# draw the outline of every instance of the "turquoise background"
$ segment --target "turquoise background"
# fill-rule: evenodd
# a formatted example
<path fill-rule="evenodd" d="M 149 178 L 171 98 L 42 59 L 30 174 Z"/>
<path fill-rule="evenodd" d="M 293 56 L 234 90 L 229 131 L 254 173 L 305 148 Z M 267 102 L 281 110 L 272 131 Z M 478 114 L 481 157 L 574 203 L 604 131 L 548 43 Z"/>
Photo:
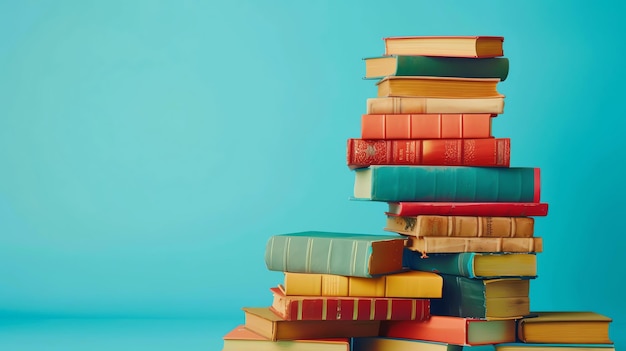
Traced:
<path fill-rule="evenodd" d="M 622 258 L 626 249 L 622 220 L 626 195 L 624 98 L 625 4 L 618 2 L 387 1 L 0 1 L 0 224 L 0 349 L 47 350 L 51 343 L 65 349 L 123 349 L 127 346 L 169 349 L 180 343 L 154 342 L 153 335 L 191 329 L 155 327 L 156 333 L 116 334 L 117 324 L 102 344 L 105 327 L 94 327 L 77 340 L 74 333 L 52 333 L 43 318 L 60 318 L 73 331 L 79 318 L 114 320 L 125 318 L 210 321 L 184 337 L 188 349 L 221 349 L 221 336 L 244 320 L 241 307 L 271 304 L 270 287 L 282 282 L 282 273 L 266 271 L 263 259 L 265 243 L 272 234 L 311 230 L 383 234 L 385 203 L 350 202 L 354 178 L 345 164 L 345 139 L 358 136 L 366 99 L 377 95 L 374 81 L 362 80 L 364 65 L 361 58 L 383 54 L 383 37 L 401 35 L 504 35 L 504 51 L 511 63 L 509 77 L 497 87 L 506 97 L 505 112 L 493 121 L 494 136 L 512 138 L 511 165 L 542 168 L 542 200 L 550 205 L 549 216 L 536 219 L 536 235 L 544 237 L 544 252 L 539 255 L 539 278 L 530 283 L 532 310 L 592 310 L 612 317 L 611 335 L 618 347 L 626 347 L 626 306 L 621 288 L 624 276 Z"/>

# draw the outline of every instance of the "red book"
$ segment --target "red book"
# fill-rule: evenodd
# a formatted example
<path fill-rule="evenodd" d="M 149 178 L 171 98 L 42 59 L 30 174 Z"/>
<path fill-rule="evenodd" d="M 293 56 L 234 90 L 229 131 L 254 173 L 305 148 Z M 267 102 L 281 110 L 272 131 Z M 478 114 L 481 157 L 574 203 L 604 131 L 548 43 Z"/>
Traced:
<path fill-rule="evenodd" d="M 515 342 L 516 338 L 516 319 L 500 320 L 491 320 L 456 317 L 434 315 L 424 321 L 386 321 L 381 323 L 379 336 L 408 339 L 429 341 L 468 346 L 484 345 L 511 342 Z"/>
<path fill-rule="evenodd" d="M 518 217 L 541 216 L 546 216 L 548 212 L 548 203 L 542 203 L 502 202 L 487 202 L 483 203 L 465 202 L 389 202 L 387 214 L 401 216 L 436 215 L 478 216 L 505 217 Z"/>
<path fill-rule="evenodd" d="M 274 298 L 270 311 L 285 320 L 356 320 L 360 321 L 373 320 L 414 320 L 421 321 L 430 317 L 430 299 L 393 298 L 381 297 L 342 297 L 320 296 L 286 296 L 280 287 L 270 288 Z"/>
<path fill-rule="evenodd" d="M 442 139 L 420 140 L 369 140 L 350 138 L 347 143 L 347 164 L 351 169 L 376 165 L 419 165 L 442 166 L 473 166 L 496 167 L 509 167 L 510 159 L 510 139 L 506 138 L 472 139 Z"/>
<path fill-rule="evenodd" d="M 489 114 L 364 114 L 362 118 L 361 139 L 427 139 L 492 138 L 491 123 L 493 115 Z"/>

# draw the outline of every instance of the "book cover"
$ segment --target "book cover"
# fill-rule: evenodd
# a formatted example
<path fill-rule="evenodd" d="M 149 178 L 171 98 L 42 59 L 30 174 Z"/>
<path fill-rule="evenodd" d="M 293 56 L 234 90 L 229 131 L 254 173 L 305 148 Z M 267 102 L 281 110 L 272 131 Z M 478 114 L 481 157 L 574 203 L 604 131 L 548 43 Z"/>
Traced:
<path fill-rule="evenodd" d="M 402 216 L 433 215 L 442 215 L 446 216 L 450 215 L 469 216 L 514 216 L 518 217 L 539 216 L 547 216 L 548 210 L 548 204 L 535 202 L 531 203 L 515 202 L 388 202 L 388 209 L 387 214 Z"/>
<path fill-rule="evenodd" d="M 298 340 L 284 340 L 274 341 L 246 329 L 244 325 L 239 325 L 228 333 L 223 337 L 224 343 L 222 351 L 247 351 L 251 350 L 260 351 L 331 351 L 350 351 L 350 338 L 336 338 L 320 339 Z"/>
<path fill-rule="evenodd" d="M 395 55 L 390 56 L 368 57 L 363 59 L 365 63 L 365 79 L 378 79 L 388 76 L 428 76 L 451 77 L 476 78 L 497 78 L 503 81 L 507 78 L 509 70 L 509 60 L 503 57 L 482 59 L 451 57 L 446 57 Z"/>
<path fill-rule="evenodd" d="M 366 278 L 324 274 L 297 273 L 285 272 L 284 289 L 286 295 L 327 296 L 373 297 L 404 298 L 438 298 L 442 297 L 443 280 L 441 276 L 432 272 L 406 271 L 403 272 L 385 275 L 373 278 Z"/>
<path fill-rule="evenodd" d="M 380 325 L 380 336 L 387 337 L 438 342 L 466 346 L 475 346 L 514 342 L 516 341 L 515 329 L 516 325 L 515 320 L 491 320 L 467 318 L 432 315 L 427 321 L 382 321 Z"/>
<path fill-rule="evenodd" d="M 407 248 L 411 250 L 420 252 L 425 258 L 431 253 L 459 253 L 464 252 L 491 253 L 537 253 L 542 252 L 543 244 L 541 237 L 523 238 L 482 237 L 417 237 L 409 236 L 407 239 Z"/>
<path fill-rule="evenodd" d="M 350 138 L 347 143 L 347 164 L 350 169 L 366 167 L 373 165 L 420 165 L 443 166 L 470 166 L 493 167 L 509 167 L 510 159 L 510 139 L 506 138 L 474 139 L 442 139 L 420 140 L 370 140 Z"/>
<path fill-rule="evenodd" d="M 383 297 L 338 297 L 316 296 L 287 296 L 280 287 L 270 288 L 273 295 L 273 302 L 270 309 L 284 320 L 424 320 L 430 316 L 430 299 L 387 298 Z"/>
<path fill-rule="evenodd" d="M 495 351 L 615 351 L 615 344 L 574 344 L 552 343 L 529 343 L 517 342 L 515 343 L 503 343 L 494 345 Z"/>
<path fill-rule="evenodd" d="M 518 320 L 518 336 L 520 341 L 531 343 L 586 343 L 609 344 L 613 343 L 609 337 L 609 327 L 612 319 L 599 313 L 588 311 L 545 311 L 541 312 L 533 312 L 531 316 Z"/>
<path fill-rule="evenodd" d="M 442 299 L 432 300 L 431 307 L 431 314 L 437 315 L 486 319 L 513 319 L 522 318 L 530 313 L 529 288 L 529 279 L 513 278 L 483 279 L 472 279 L 466 277 L 442 274 L 444 282 Z"/>
<path fill-rule="evenodd" d="M 361 139 L 458 139 L 463 138 L 472 139 L 493 138 L 491 125 L 494 115 L 487 113 L 436 113 L 424 114 L 415 113 L 411 114 L 364 114 L 361 118 Z"/>
<path fill-rule="evenodd" d="M 432 166 L 374 165 L 366 168 L 355 169 L 354 199 L 391 202 L 406 201 L 453 202 L 540 202 L 540 169 L 528 167 L 476 167 L 454 166 Z"/>
<path fill-rule="evenodd" d="M 402 252 L 406 241 L 402 236 L 357 234 L 311 231 L 271 236 L 267 243 L 265 254 L 265 262 L 268 270 L 301 273 L 313 273 L 332 274 L 361 277 L 369 277 L 402 271 Z"/>
<path fill-rule="evenodd" d="M 369 337 L 365 338 L 353 338 L 353 351 L 462 351 L 463 347 L 459 345 L 455 345 L 451 344 L 425 341 L 382 337 Z"/>
<path fill-rule="evenodd" d="M 434 215 L 400 216 L 387 215 L 386 226 L 384 230 L 404 235 L 417 236 L 478 237 L 514 237 L 529 238 L 533 236 L 534 232 L 534 219 L 530 217 L 502 217 L 480 216 L 444 216 Z"/>
<path fill-rule="evenodd" d="M 269 307 L 243 307 L 245 318 L 245 328 L 273 341 L 282 340 L 313 339 L 340 338 L 378 336 L 380 321 L 327 320 L 321 321 L 301 320 L 287 321 L 281 318 L 271 311 Z"/>
<path fill-rule="evenodd" d="M 503 44 L 504 38 L 500 36 L 395 36 L 383 38 L 385 46 L 384 55 L 408 55 L 431 56 L 456 57 L 483 58 L 496 57 L 503 56 Z"/>
<path fill-rule="evenodd" d="M 443 113 L 448 114 L 485 113 L 493 115 L 503 114 L 504 110 L 504 97 L 485 98 L 441 98 L 419 97 L 384 97 L 368 98 L 366 101 L 366 114 L 432 114 Z"/>
<path fill-rule="evenodd" d="M 376 83 L 377 87 L 377 97 L 425 97 L 448 98 L 483 98 L 504 97 L 497 90 L 497 85 L 501 80 L 493 78 L 468 78 L 407 76 L 403 77 L 391 76 L 387 76 Z"/>
<path fill-rule="evenodd" d="M 404 265 L 413 270 L 460 276 L 476 279 L 483 279 L 513 277 L 522 277 L 533 278 L 537 276 L 537 261 L 536 254 L 532 253 L 496 253 L 490 252 L 482 253 L 474 252 L 430 254 L 425 258 L 419 253 L 407 249 L 404 254 Z"/>

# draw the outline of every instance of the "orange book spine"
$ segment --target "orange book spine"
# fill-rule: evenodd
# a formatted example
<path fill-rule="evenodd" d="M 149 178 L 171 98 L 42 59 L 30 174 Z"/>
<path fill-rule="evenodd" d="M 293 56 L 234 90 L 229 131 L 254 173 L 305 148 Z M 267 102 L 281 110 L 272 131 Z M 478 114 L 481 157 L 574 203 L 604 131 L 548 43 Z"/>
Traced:
<path fill-rule="evenodd" d="M 447 139 L 470 138 L 492 138 L 491 122 L 493 118 L 491 114 L 366 114 L 362 115 L 361 138 L 364 139 Z"/>

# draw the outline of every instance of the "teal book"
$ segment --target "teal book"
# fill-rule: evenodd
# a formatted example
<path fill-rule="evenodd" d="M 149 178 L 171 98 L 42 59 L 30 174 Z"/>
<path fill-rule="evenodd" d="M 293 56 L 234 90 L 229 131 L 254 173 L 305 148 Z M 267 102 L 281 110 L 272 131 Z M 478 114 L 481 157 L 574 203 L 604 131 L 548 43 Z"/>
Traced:
<path fill-rule="evenodd" d="M 392 202 L 406 201 L 427 202 L 540 202 L 540 169 L 529 167 L 478 167 L 456 166 L 419 166 L 378 165 L 355 169 L 354 195 L 352 199 Z"/>
<path fill-rule="evenodd" d="M 403 256 L 404 266 L 413 270 L 460 276 L 476 279 L 503 278 L 504 277 L 520 277 L 535 278 L 537 275 L 537 262 L 535 253 L 498 253 L 492 252 L 482 253 L 474 252 L 452 253 L 436 253 L 428 254 L 426 258 L 419 252 L 406 249 Z"/>
<path fill-rule="evenodd" d="M 449 77 L 474 78 L 497 78 L 503 81 L 507 78 L 509 71 L 509 60 L 503 57 L 493 58 L 468 58 L 446 57 L 416 56 L 394 55 L 390 56 L 385 56 L 364 58 L 366 71 L 365 79 L 378 79 L 388 76 L 426 76 Z"/>
<path fill-rule="evenodd" d="M 529 291 L 529 279 L 517 278 L 475 279 L 459 276 L 441 274 L 443 281 L 442 299 L 431 299 L 431 315 L 450 316 L 468 318 L 491 319 L 517 319 L 530 314 Z"/>
<path fill-rule="evenodd" d="M 375 235 L 311 231 L 297 233 L 277 235 L 272 236 L 267 243 L 265 255 L 266 266 L 270 270 L 297 273 L 306 273 L 329 274 L 358 277 L 370 277 L 403 271 L 402 256 L 406 238 L 400 235 Z"/>

